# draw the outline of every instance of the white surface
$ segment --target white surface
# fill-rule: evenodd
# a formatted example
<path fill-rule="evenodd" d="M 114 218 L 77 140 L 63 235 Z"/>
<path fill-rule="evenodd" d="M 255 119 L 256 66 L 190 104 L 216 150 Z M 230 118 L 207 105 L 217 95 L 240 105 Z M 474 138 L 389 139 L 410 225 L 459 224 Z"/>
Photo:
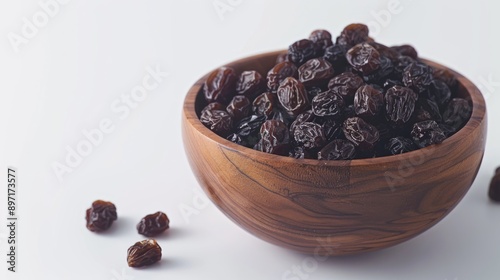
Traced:
<path fill-rule="evenodd" d="M 307 257 L 268 244 L 250 235 L 231 222 L 211 204 L 196 195 L 200 190 L 185 159 L 180 133 L 181 106 L 185 93 L 194 81 L 214 67 L 251 54 L 283 48 L 317 28 L 326 28 L 336 35 L 348 22 L 372 22 L 389 1 L 272 1 L 219 0 L 235 6 L 220 19 L 212 1 L 73 1 L 61 6 L 58 13 L 16 53 L 8 39 L 9 32 L 21 33 L 24 17 L 30 18 L 41 9 L 37 0 L 24 1 L 1 1 L 0 13 L 0 71 L 1 91 L 0 114 L 1 132 L 0 179 L 4 189 L 7 164 L 19 169 L 19 254 L 18 273 L 6 273 L 6 263 L 0 264 L 1 279 L 342 279 L 498 279 L 500 272 L 500 206 L 487 201 L 487 188 L 494 168 L 500 164 L 499 133 L 495 127 L 499 114 L 500 73 L 499 4 L 493 1 L 400 1 L 400 11 L 377 34 L 376 39 L 387 44 L 412 43 L 423 57 L 436 60 L 461 72 L 479 85 L 487 98 L 490 127 L 486 154 L 477 178 L 469 193 L 454 211 L 435 227 L 406 243 L 376 253 L 324 260 L 304 275 L 284 278 L 286 271 L 308 262 Z M 125 262 L 126 248 L 142 238 L 135 233 L 135 224 L 144 215 L 159 210 L 166 211 L 172 220 L 169 234 L 158 239 L 164 250 L 164 258 L 160 265 L 142 270 L 129 269 Z M 84 139 L 81 131 L 94 129 L 107 117 L 115 126 L 81 163 L 59 181 L 52 169 L 53 162 L 65 163 L 66 145 L 73 148 Z M 122 94 L 129 95 L 134 86 L 140 85 L 149 65 L 157 65 L 169 74 L 127 117 L 109 108 Z M 84 210 L 98 197 L 117 204 L 119 219 L 110 232 L 100 235 L 88 232 L 84 226 Z M 1 255 L 5 256 L 6 228 L 3 217 L 0 229 Z M 184 220 L 179 208 L 196 207 L 198 213 Z M 0 191 L 0 217 L 6 214 L 5 191 Z M 489 79 L 494 80 L 488 87 L 483 82 Z"/>

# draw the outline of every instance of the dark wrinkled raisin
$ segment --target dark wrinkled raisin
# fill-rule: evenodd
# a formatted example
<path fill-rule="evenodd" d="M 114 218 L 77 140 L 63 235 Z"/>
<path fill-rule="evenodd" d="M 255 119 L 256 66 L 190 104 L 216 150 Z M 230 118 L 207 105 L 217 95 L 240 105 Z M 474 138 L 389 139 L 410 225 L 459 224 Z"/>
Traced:
<path fill-rule="evenodd" d="M 317 56 L 318 52 L 317 45 L 312 41 L 307 39 L 303 39 L 293 43 L 293 44 L 289 46 L 288 51 L 289 56 L 292 62 L 299 66 L 308 60 Z"/>
<path fill-rule="evenodd" d="M 240 145 L 247 146 L 247 144 L 243 139 L 241 136 L 236 133 L 231 133 L 226 139 L 236 144 Z"/>
<path fill-rule="evenodd" d="M 290 128 L 290 133 L 293 135 L 295 128 L 297 125 L 305 122 L 312 122 L 315 120 L 315 116 L 312 111 L 313 110 L 308 110 L 298 115 L 295 120 L 291 123 Z"/>
<path fill-rule="evenodd" d="M 247 97 L 251 99 L 255 98 L 265 87 L 265 80 L 259 72 L 255 71 L 243 71 L 240 75 L 236 83 L 236 93 L 241 95 L 245 95 Z"/>
<path fill-rule="evenodd" d="M 390 77 L 394 70 L 394 67 L 392 61 L 388 58 L 384 56 L 380 56 L 380 65 L 379 69 L 374 72 L 373 73 L 363 77 L 366 82 L 371 82 L 380 84 L 382 86 L 385 80 L 389 77 Z"/>
<path fill-rule="evenodd" d="M 283 122 L 275 120 L 268 120 L 263 123 L 260 129 L 260 133 L 261 139 L 260 147 L 261 151 L 268 153 L 282 155 L 288 155 L 289 151 L 289 141 L 290 141 L 288 128 Z"/>
<path fill-rule="evenodd" d="M 436 122 L 432 120 L 428 120 L 430 121 L 426 121 L 415 123 L 411 132 L 411 135 L 415 144 L 421 148 L 426 147 L 433 144 L 438 144 L 442 142 L 446 137 L 444 133 Z"/>
<path fill-rule="evenodd" d="M 363 24 L 350 24 L 344 28 L 340 35 L 337 39 L 336 41 L 338 44 L 345 45 L 353 46 L 360 43 L 366 42 L 368 39 L 368 35 L 369 31 L 367 26 Z"/>
<path fill-rule="evenodd" d="M 265 92 L 254 99 L 252 106 L 252 110 L 254 114 L 259 115 L 271 116 L 275 107 L 276 101 L 276 95 L 272 93 L 268 92 Z"/>
<path fill-rule="evenodd" d="M 347 60 L 352 67 L 357 71 L 358 71 L 364 75 L 368 75 L 374 72 L 379 69 L 381 64 L 380 55 L 378 51 L 370 45 L 366 43 L 362 43 L 355 46 L 349 49 L 346 55 Z"/>
<path fill-rule="evenodd" d="M 237 135 L 245 137 L 257 132 L 258 132 L 261 126 L 266 120 L 266 116 L 264 115 L 253 115 L 243 119 L 236 125 L 235 130 Z"/>
<path fill-rule="evenodd" d="M 326 30 L 318 29 L 320 30 L 314 30 L 311 34 L 310 33 L 309 40 L 313 41 L 316 45 L 316 50 L 320 52 L 320 54 L 323 54 L 326 48 L 332 45 L 332 37 L 330 33 Z"/>
<path fill-rule="evenodd" d="M 326 139 L 322 126 L 316 123 L 310 122 L 305 122 L 297 125 L 294 130 L 294 139 L 297 144 L 302 146 L 307 149 L 311 149 L 320 148 L 325 145 Z"/>
<path fill-rule="evenodd" d="M 210 73 L 205 82 L 203 89 L 206 101 L 208 102 L 212 102 L 216 101 L 224 103 L 228 102 L 232 97 L 234 95 L 235 85 L 237 77 L 236 78 L 235 70 L 229 67 L 222 67 L 217 69 Z"/>
<path fill-rule="evenodd" d="M 326 91 L 319 94 L 314 97 L 312 101 L 312 111 L 316 116 L 320 116 L 322 117 L 326 116 L 333 117 L 341 117 L 344 107 L 344 101 L 341 97 L 334 93 L 330 91 Z"/>
<path fill-rule="evenodd" d="M 454 128 L 451 126 L 443 123 L 439 123 L 439 126 L 445 135 L 447 138 L 456 132 L 455 128 Z"/>
<path fill-rule="evenodd" d="M 317 85 L 318 86 L 326 85 L 327 82 L 332 78 L 334 74 L 334 70 L 332 66 L 329 62 L 322 58 L 314 58 L 309 60 L 299 67 L 298 71 L 299 79 L 304 85 L 309 86 Z"/>
<path fill-rule="evenodd" d="M 165 231 L 169 228 L 169 220 L 166 214 L 159 211 L 153 214 L 150 214 L 142 218 L 140 222 L 138 223 L 137 228 L 139 234 L 149 237 L 155 236 Z"/>
<path fill-rule="evenodd" d="M 404 86 L 402 82 L 398 80 L 391 79 L 387 79 L 383 84 L 384 85 L 382 85 L 385 90 L 386 90 L 392 87 L 397 85 L 398 86 Z"/>
<path fill-rule="evenodd" d="M 354 144 L 346 140 L 336 139 L 328 144 L 318 152 L 318 160 L 349 160 L 354 158 L 356 152 Z"/>
<path fill-rule="evenodd" d="M 290 61 L 289 54 L 287 53 L 282 53 L 278 55 L 276 59 L 276 63 L 274 64 L 278 64 L 286 61 Z"/>
<path fill-rule="evenodd" d="M 434 120 L 438 122 L 442 121 L 441 120 L 441 115 L 437 103 L 432 100 L 424 98 L 420 98 L 417 102 L 413 121 L 415 122 L 419 122 L 427 120 Z"/>
<path fill-rule="evenodd" d="M 439 80 L 443 82 L 451 89 L 455 89 L 456 85 L 457 85 L 457 81 L 456 77 L 450 70 L 446 69 L 434 69 L 433 74 L 434 79 L 435 79 Z"/>
<path fill-rule="evenodd" d="M 310 100 L 323 91 L 322 88 L 313 86 L 314 87 L 306 87 L 306 90 L 308 94 L 308 96 Z"/>
<path fill-rule="evenodd" d="M 150 239 L 148 240 L 144 240 L 136 243 L 128 249 L 127 260 L 129 267 L 139 267 L 148 266 L 153 264 L 161 260 L 162 254 L 162 249 L 154 239 Z"/>
<path fill-rule="evenodd" d="M 389 154 L 394 155 L 400 154 L 415 150 L 416 148 L 415 144 L 410 139 L 403 137 L 396 137 L 388 140 L 386 145 L 385 146 L 385 147 Z"/>
<path fill-rule="evenodd" d="M 347 104 L 352 104 L 353 102 L 354 96 L 359 87 L 365 84 L 364 83 L 363 79 L 357 75 L 353 73 L 349 72 L 345 72 L 333 78 L 329 82 L 328 87 L 330 91 L 342 97 Z"/>
<path fill-rule="evenodd" d="M 413 62 L 404 69 L 402 80 L 405 86 L 409 87 L 417 91 L 417 92 L 421 92 L 425 91 L 426 87 L 430 85 L 433 79 L 432 68 L 425 64 L 420 62 Z"/>
<path fill-rule="evenodd" d="M 221 136 L 225 137 L 230 134 L 233 126 L 233 122 L 231 117 L 226 111 L 218 110 L 206 110 L 201 114 L 200 121 L 208 128 L 212 131 Z"/>
<path fill-rule="evenodd" d="M 336 73 L 337 72 L 338 73 L 343 71 L 347 65 L 346 54 L 349 48 L 345 45 L 333 44 L 335 45 L 330 46 L 326 48 L 323 56 L 324 59 L 331 63 Z"/>
<path fill-rule="evenodd" d="M 443 106 L 447 104 L 450 100 L 451 96 L 451 91 L 450 89 L 445 82 L 438 80 L 433 80 L 429 86 L 427 88 L 422 95 L 426 96 L 427 97 L 436 101 L 439 106 Z"/>
<path fill-rule="evenodd" d="M 391 62 L 395 62 L 398 61 L 398 60 L 401 55 L 396 51 L 382 44 L 375 42 L 370 42 L 369 44 L 373 47 L 379 52 L 381 56 L 388 58 Z"/>
<path fill-rule="evenodd" d="M 410 57 L 406 56 L 400 56 L 394 63 L 394 71 L 393 76 L 399 80 L 401 80 L 403 77 L 405 69 L 411 64 L 415 62 L 415 60 Z M 404 85 L 404 83 L 400 84 L 403 85 Z"/>
<path fill-rule="evenodd" d="M 304 85 L 299 81 L 291 77 L 287 77 L 280 85 L 277 91 L 277 96 L 279 101 L 281 105 L 286 111 L 290 116 L 296 116 L 305 110 L 309 105 L 309 101 Z"/>
<path fill-rule="evenodd" d="M 414 59 L 417 59 L 418 57 L 417 50 L 416 52 L 415 48 L 409 45 L 403 45 L 399 46 L 395 46 L 391 47 L 391 49 L 397 51 L 399 54 L 410 57 Z"/>
<path fill-rule="evenodd" d="M 297 68 L 293 63 L 286 61 L 276 65 L 268 72 L 267 77 L 267 86 L 270 91 L 275 92 L 278 88 L 280 84 L 285 78 L 290 77 L 297 77 Z"/>
<path fill-rule="evenodd" d="M 112 224 L 117 218 L 117 213 L 115 205 L 113 203 L 101 200 L 97 200 L 92 203 L 92 207 L 86 210 L 86 226 L 90 231 L 95 232 L 101 232 L 106 230 L 110 228 Z"/>
<path fill-rule="evenodd" d="M 349 118 L 357 116 L 356 115 L 354 108 L 354 105 L 351 104 L 351 105 L 346 106 L 343 111 L 343 117 L 344 119 Z"/>
<path fill-rule="evenodd" d="M 380 135 L 378 130 L 372 125 L 366 122 L 362 119 L 358 117 L 353 117 L 345 120 L 343 126 L 343 131 L 345 136 L 347 140 L 351 141 L 360 151 L 368 151 L 372 150 L 374 146 L 379 140 Z"/>
<path fill-rule="evenodd" d="M 385 123 L 379 123 L 375 125 L 374 125 L 377 129 L 379 132 L 379 141 L 384 143 L 391 138 L 395 136 L 395 132 L 390 126 Z"/>
<path fill-rule="evenodd" d="M 290 150 L 289 155 L 289 157 L 292 157 L 298 159 L 309 159 L 313 158 L 310 152 L 307 150 L 302 146 L 297 146 Z"/>
<path fill-rule="evenodd" d="M 386 111 L 386 117 L 388 121 L 394 125 L 399 126 L 408 122 L 414 111 L 416 101 L 418 97 L 414 91 L 409 88 L 400 86 L 395 86 L 387 90 L 385 97 L 386 105 L 385 107 Z"/>
<path fill-rule="evenodd" d="M 354 108 L 356 115 L 365 118 L 372 118 L 377 116 L 383 110 L 384 104 L 384 97 L 382 92 L 369 85 L 364 85 L 357 90 L 354 99 Z"/>
<path fill-rule="evenodd" d="M 211 110 L 220 110 L 224 111 L 226 108 L 226 106 L 221 103 L 217 102 L 211 102 L 213 103 L 209 103 L 201 112 L 202 115 L 204 111 Z"/>
<path fill-rule="evenodd" d="M 491 180 L 489 187 L 488 195 L 491 200 L 498 202 L 500 202 L 500 168 L 497 168 L 494 175 Z"/>
<path fill-rule="evenodd" d="M 325 118 L 327 119 L 322 120 L 321 124 L 327 141 L 331 141 L 339 137 L 342 133 L 342 121 L 340 120 L 333 119 L 329 118 Z"/>
<path fill-rule="evenodd" d="M 242 95 L 238 95 L 234 97 L 233 98 L 227 107 L 226 110 L 233 119 L 234 121 L 238 121 L 243 118 L 248 116 L 250 114 L 252 107 L 252 105 L 248 98 Z"/>
<path fill-rule="evenodd" d="M 287 126 L 294 121 L 293 117 L 290 116 L 285 112 L 279 109 L 275 109 L 270 119 L 277 120 L 278 120 L 286 124 Z"/>
<path fill-rule="evenodd" d="M 452 127 L 456 132 L 467 122 L 471 115 L 472 109 L 467 100 L 460 98 L 455 98 L 450 101 L 443 114 L 443 119 L 444 123 Z"/>

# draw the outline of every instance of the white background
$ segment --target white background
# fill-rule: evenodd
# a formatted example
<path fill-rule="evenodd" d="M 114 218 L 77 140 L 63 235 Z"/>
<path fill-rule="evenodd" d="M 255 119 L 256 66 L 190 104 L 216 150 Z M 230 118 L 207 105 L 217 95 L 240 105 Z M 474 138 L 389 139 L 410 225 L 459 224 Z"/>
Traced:
<path fill-rule="evenodd" d="M 37 1 L 1 1 L 0 8 L 0 73 L 1 173 L 0 209 L 2 220 L 0 231 L 1 261 L 5 258 L 7 232 L 4 224 L 6 212 L 6 168 L 9 164 L 19 169 L 19 191 L 18 273 L 7 273 L 4 261 L 0 265 L 2 279 L 282 279 L 287 270 L 309 263 L 305 256 L 270 245 L 246 233 L 205 200 L 185 158 L 180 131 L 182 99 L 192 83 L 205 73 L 221 64 L 252 54 L 284 48 L 318 28 L 328 29 L 335 35 L 350 22 L 365 22 L 377 29 L 376 39 L 387 44 L 412 43 L 422 56 L 443 63 L 466 75 L 481 88 L 487 100 L 489 119 L 488 143 L 482 166 L 472 188 L 455 210 L 436 226 L 408 242 L 382 251 L 356 256 L 330 258 L 305 272 L 304 279 L 498 279 L 500 274 L 500 205 L 490 202 L 487 197 L 488 184 L 495 167 L 500 165 L 499 133 L 495 126 L 500 114 L 500 76 L 499 3 L 494 1 L 420 1 L 400 0 L 397 12 L 387 17 L 387 1 L 277 1 L 221 0 L 232 8 L 221 14 L 215 9 L 213 0 L 197 1 L 118 1 L 102 0 L 72 1 L 59 7 L 59 11 L 16 49 L 8 39 L 14 33 L 22 37 L 23 17 L 30 20 L 42 10 Z M 142 216 L 158 210 L 166 211 L 172 221 L 169 233 L 159 238 L 164 254 L 162 262 L 148 269 L 136 270 L 126 267 L 126 248 L 142 238 L 135 232 L 135 225 Z M 68 147 L 74 149 L 84 138 L 82 131 L 96 129 L 103 119 L 110 119 L 114 127 L 78 166 L 59 181 L 52 167 L 54 162 L 64 163 Z M 113 111 L 111 105 L 140 84 L 150 65 L 170 74 L 126 117 Z M 110 231 L 99 236 L 85 229 L 84 213 L 94 199 L 112 200 L 117 206 L 119 218 Z M 185 218 L 179 209 L 193 207 L 197 213 Z"/>

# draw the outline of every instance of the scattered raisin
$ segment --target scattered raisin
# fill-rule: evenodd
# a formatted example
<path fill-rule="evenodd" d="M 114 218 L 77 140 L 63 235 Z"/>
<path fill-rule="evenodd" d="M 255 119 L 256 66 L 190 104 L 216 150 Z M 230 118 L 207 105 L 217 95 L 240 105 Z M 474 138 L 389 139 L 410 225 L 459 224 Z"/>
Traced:
<path fill-rule="evenodd" d="M 115 205 L 113 203 L 101 200 L 97 200 L 92 203 L 92 207 L 86 210 L 86 226 L 90 231 L 95 232 L 101 232 L 106 230 L 110 228 L 112 224 L 117 218 L 117 213 Z"/>
<path fill-rule="evenodd" d="M 490 199 L 497 202 L 500 202 L 500 168 L 497 168 L 494 175 L 491 180 L 488 194 Z"/>
<path fill-rule="evenodd" d="M 161 260 L 162 254 L 162 249 L 155 240 L 151 239 L 147 240 L 144 240 L 136 243 L 128 249 L 127 256 L 127 260 L 129 267 L 139 267 L 148 266 L 153 264 Z"/>
<path fill-rule="evenodd" d="M 138 233 L 148 237 L 152 237 L 157 235 L 165 231 L 169 228 L 169 220 L 166 214 L 159 211 L 153 214 L 150 214 L 141 219 L 137 226 Z"/>

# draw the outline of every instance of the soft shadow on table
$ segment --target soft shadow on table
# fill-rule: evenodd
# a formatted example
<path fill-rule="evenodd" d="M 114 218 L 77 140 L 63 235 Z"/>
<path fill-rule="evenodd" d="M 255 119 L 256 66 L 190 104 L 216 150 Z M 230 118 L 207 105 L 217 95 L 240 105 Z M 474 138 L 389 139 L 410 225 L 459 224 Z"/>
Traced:
<path fill-rule="evenodd" d="M 136 227 L 137 221 L 129 217 L 124 217 L 120 216 L 116 221 L 115 220 L 109 229 L 105 231 L 101 232 L 99 232 L 99 235 L 105 237 L 115 237 L 120 236 L 129 235 L 131 231 L 136 231 Z"/>

